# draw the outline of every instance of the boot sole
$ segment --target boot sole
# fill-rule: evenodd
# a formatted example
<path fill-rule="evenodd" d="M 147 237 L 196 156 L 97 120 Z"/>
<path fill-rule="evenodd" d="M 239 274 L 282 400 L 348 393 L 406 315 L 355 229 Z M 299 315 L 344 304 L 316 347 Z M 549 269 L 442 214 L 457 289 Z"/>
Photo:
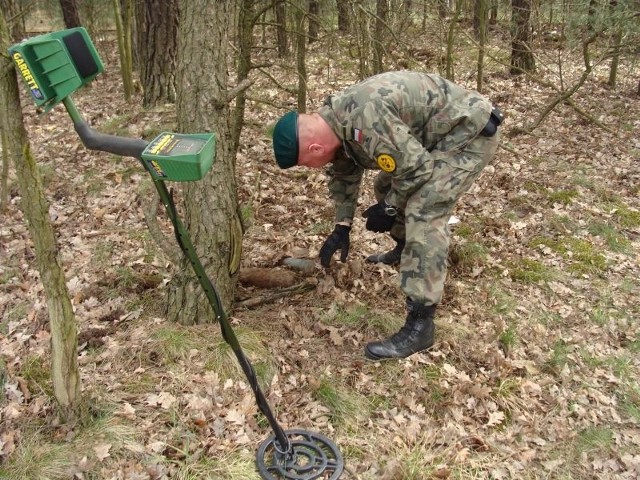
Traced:
<path fill-rule="evenodd" d="M 373 361 L 388 360 L 399 359 L 406 358 L 417 353 L 425 352 L 431 349 L 434 346 L 432 345 L 424 349 L 419 350 L 408 355 L 404 357 L 391 357 L 379 356 L 372 353 L 366 346 L 365 349 L 364 354 L 366 358 Z"/>

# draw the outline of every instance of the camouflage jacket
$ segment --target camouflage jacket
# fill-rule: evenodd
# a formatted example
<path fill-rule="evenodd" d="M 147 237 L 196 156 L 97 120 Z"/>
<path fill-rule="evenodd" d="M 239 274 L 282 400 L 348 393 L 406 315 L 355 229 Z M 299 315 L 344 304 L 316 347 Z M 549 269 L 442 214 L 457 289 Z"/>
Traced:
<path fill-rule="evenodd" d="M 386 202 L 399 208 L 404 208 L 410 196 L 429 181 L 435 160 L 449 157 L 463 149 L 486 126 L 491 110 L 491 103 L 477 92 L 465 89 L 437 75 L 414 72 L 388 72 L 370 78 L 328 98 L 318 113 L 331 127 L 343 144 L 329 170 L 329 190 L 336 204 L 336 221 L 350 220 L 354 217 L 361 179 L 365 169 L 384 170 L 392 175 L 392 186 Z"/>

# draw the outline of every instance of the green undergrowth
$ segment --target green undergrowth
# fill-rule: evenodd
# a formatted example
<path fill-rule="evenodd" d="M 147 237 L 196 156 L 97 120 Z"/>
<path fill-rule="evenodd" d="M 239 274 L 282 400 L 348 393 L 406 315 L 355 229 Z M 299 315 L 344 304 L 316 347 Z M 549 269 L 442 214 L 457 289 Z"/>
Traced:
<path fill-rule="evenodd" d="M 545 237 L 534 237 L 529 241 L 528 246 L 533 249 L 541 247 L 545 247 L 558 254 L 568 263 L 568 271 L 578 274 L 601 274 L 607 270 L 607 262 L 606 258 L 593 244 L 586 240 L 573 237 L 567 237 L 556 239 Z M 536 270 L 540 271 L 543 269 L 539 268 Z"/>
<path fill-rule="evenodd" d="M 404 322 L 404 319 L 392 314 L 373 311 L 363 305 L 359 305 L 351 307 L 342 307 L 334 306 L 327 312 L 320 317 L 323 322 L 336 327 L 346 327 L 354 329 L 365 329 L 377 332 L 381 335 L 388 335 L 393 333 L 399 329 Z"/>
<path fill-rule="evenodd" d="M 16 450 L 0 468 L 0 477 L 4 480 L 33 480 L 37 479 L 64 480 L 76 477 L 70 472 L 82 470 L 83 478 L 101 478 L 100 473 L 112 458 L 121 458 L 130 457 L 132 461 L 144 450 L 138 439 L 138 435 L 135 428 L 113 415 L 114 407 L 101 404 L 99 399 L 88 397 L 81 401 L 79 412 L 71 430 L 62 436 L 54 425 L 44 428 L 38 418 L 33 418 L 23 425 L 21 438 Z M 105 453 L 107 460 L 98 457 L 101 451 Z"/>

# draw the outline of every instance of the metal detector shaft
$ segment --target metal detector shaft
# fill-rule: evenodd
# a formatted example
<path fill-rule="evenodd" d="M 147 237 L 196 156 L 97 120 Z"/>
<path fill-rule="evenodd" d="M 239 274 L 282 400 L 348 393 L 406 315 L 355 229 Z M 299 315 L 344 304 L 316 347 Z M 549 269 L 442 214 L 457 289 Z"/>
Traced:
<path fill-rule="evenodd" d="M 167 189 L 164 181 L 154 179 L 154 184 L 174 228 L 174 233 L 178 244 L 190 263 L 204 291 L 220 325 L 223 338 L 231 347 L 254 393 L 260 411 L 267 419 L 284 453 L 289 450 L 289 441 L 285 433 L 276 420 L 266 399 L 260 387 L 253 367 L 245 355 L 229 322 L 217 291 L 207 274 L 199 258 L 188 233 L 178 216 L 172 196 Z M 89 149 L 103 151 L 123 156 L 130 156 L 138 159 L 150 175 L 149 166 L 140 157 L 149 143 L 143 140 L 103 134 L 91 128 L 84 120 L 70 97 L 65 97 L 63 103 L 73 121 L 75 129 L 85 146 Z"/>

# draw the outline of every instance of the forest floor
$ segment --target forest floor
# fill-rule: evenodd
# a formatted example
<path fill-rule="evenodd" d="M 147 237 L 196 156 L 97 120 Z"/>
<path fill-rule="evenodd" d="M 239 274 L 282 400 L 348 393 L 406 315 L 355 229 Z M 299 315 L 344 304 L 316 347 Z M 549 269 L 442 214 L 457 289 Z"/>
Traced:
<path fill-rule="evenodd" d="M 312 291 L 291 294 L 250 308 L 236 308 L 231 318 L 240 342 L 253 363 L 278 421 L 285 429 L 302 428 L 323 434 L 338 444 L 347 465 L 342 478 L 392 480 L 440 478 L 553 479 L 634 478 L 640 477 L 640 222 L 640 103 L 637 92 L 637 72 L 624 74 L 616 91 L 607 89 L 605 69 L 597 70 L 573 98 L 575 102 L 609 128 L 610 132 L 586 120 L 567 102 L 560 104 L 533 133 L 515 135 L 516 130 L 531 123 L 556 94 L 540 84 L 499 72 L 486 75 L 485 92 L 507 114 L 497 158 L 457 206 L 445 297 L 438 311 L 435 348 L 403 360 L 370 363 L 363 356 L 363 345 L 397 330 L 405 318 L 396 268 L 364 263 L 364 257 L 392 246 L 388 238 L 365 231 L 362 218 L 355 221 L 349 258 L 325 271 L 317 264 L 306 280 L 317 285 Z M 50 336 L 46 303 L 28 230 L 19 207 L 20 193 L 13 176 L 9 209 L 0 214 L 0 361 L 6 373 L 0 395 L 0 477 L 11 479 L 64 478 L 91 479 L 255 479 L 255 449 L 271 432 L 217 325 L 179 326 L 164 319 L 165 286 L 175 269 L 148 233 L 141 206 L 151 200 L 145 174 L 135 160 L 91 152 L 82 147 L 62 106 L 42 115 L 23 96 L 24 116 L 44 183 L 78 325 L 83 414 L 74 426 L 59 423 L 49 375 Z M 267 129 L 284 111 L 252 102 L 237 159 L 238 193 L 248 227 L 244 238 L 243 267 L 277 267 L 285 255 L 315 258 L 332 226 L 333 212 L 323 171 L 276 169 Z M 138 99 L 123 101 L 117 63 L 107 62 L 107 72 L 73 98 L 97 130 L 150 139 L 159 131 L 175 129 L 171 106 L 144 111 Z M 324 96 L 356 81 L 353 65 L 336 64 L 323 50 L 310 54 L 309 102 L 317 108 Z M 262 79 L 252 87 L 251 96 L 282 104 L 296 102 Z M 239 302 L 273 292 L 240 284 L 236 293 Z M 366 174 L 360 206 L 372 204 L 371 173 Z M 563 72 L 568 85 L 579 77 L 580 64 Z M 459 82 L 474 88 L 473 79 L 460 75 Z"/>

